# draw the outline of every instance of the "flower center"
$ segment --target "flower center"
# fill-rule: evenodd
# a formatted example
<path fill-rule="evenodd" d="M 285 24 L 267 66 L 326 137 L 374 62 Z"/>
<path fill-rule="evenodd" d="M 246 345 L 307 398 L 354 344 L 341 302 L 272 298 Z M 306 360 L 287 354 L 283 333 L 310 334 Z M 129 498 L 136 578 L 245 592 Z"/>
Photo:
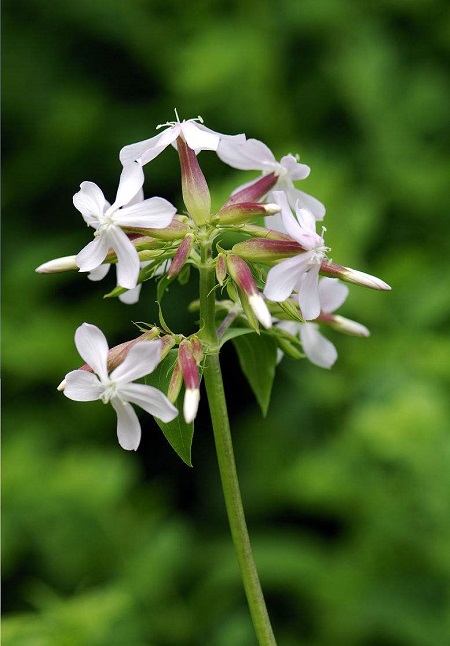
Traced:
<path fill-rule="evenodd" d="M 97 237 L 112 227 L 116 226 L 114 220 L 113 215 L 107 213 L 100 216 L 99 221 L 99 226 L 95 232 L 93 237 Z"/>
<path fill-rule="evenodd" d="M 103 384 L 104 389 L 102 395 L 101 393 L 100 399 L 106 404 L 113 398 L 118 397 L 119 389 L 117 382 L 109 381 Z"/>
<path fill-rule="evenodd" d="M 161 124 L 159 124 L 156 128 L 157 130 L 164 127 L 174 127 L 181 124 L 182 123 L 191 122 L 195 122 L 197 121 L 202 124 L 204 123 L 203 118 L 200 116 L 191 119 L 180 121 L 178 113 L 176 107 L 174 110 L 176 118 L 176 121 L 172 121 Z"/>

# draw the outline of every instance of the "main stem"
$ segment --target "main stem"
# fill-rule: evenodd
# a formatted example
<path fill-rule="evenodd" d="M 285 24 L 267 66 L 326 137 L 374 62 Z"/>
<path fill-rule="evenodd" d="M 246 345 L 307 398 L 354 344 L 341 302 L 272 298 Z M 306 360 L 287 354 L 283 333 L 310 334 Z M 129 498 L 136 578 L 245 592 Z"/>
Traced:
<path fill-rule="evenodd" d="M 246 523 L 236 468 L 224 389 L 219 359 L 219 348 L 215 324 L 215 270 L 211 258 L 211 245 L 205 242 L 202 252 L 202 264 L 200 268 L 200 309 L 203 341 L 207 350 L 204 371 L 204 377 L 212 422 L 219 467 L 229 523 L 246 595 L 257 638 L 260 646 L 276 646 L 276 643 L 264 599 L 253 555 Z"/>

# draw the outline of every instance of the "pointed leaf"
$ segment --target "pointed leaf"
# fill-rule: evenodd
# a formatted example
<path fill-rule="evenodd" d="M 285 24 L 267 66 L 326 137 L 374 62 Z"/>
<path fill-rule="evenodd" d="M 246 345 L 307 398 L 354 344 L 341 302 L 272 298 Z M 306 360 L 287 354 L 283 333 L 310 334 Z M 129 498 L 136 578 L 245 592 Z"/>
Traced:
<path fill-rule="evenodd" d="M 191 450 L 194 428 L 194 423 L 188 424 L 184 421 L 183 412 L 183 407 L 184 389 L 182 389 L 175 404 L 179 411 L 179 415 L 171 422 L 165 423 L 155 418 L 155 419 L 169 443 L 182 460 L 189 466 L 192 466 L 191 457 Z M 178 350 L 171 350 L 165 358 L 157 367 L 154 372 L 146 378 L 146 383 L 155 387 L 167 395 L 170 380 L 177 357 Z"/>
<path fill-rule="evenodd" d="M 260 406 L 263 416 L 266 416 L 270 400 L 277 359 L 277 344 L 274 338 L 269 334 L 263 333 L 259 335 L 253 333 L 247 335 L 235 337 L 233 343 L 236 349 L 240 365 Z"/>

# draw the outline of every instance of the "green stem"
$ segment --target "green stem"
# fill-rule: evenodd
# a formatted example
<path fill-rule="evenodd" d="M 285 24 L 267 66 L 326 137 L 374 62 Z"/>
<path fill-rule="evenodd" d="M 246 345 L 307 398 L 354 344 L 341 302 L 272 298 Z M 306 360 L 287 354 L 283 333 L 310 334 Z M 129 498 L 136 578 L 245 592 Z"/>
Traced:
<path fill-rule="evenodd" d="M 240 491 L 235 462 L 224 389 L 219 359 L 219 349 L 215 325 L 215 295 L 214 291 L 215 279 L 214 268 L 210 260 L 211 249 L 206 244 L 202 254 L 202 264 L 200 268 L 200 307 L 202 326 L 202 336 L 207 352 L 204 371 L 204 377 L 214 433 L 218 461 L 228 518 L 235 549 L 254 627 L 260 646 L 276 646 L 253 555 L 246 523 Z"/>

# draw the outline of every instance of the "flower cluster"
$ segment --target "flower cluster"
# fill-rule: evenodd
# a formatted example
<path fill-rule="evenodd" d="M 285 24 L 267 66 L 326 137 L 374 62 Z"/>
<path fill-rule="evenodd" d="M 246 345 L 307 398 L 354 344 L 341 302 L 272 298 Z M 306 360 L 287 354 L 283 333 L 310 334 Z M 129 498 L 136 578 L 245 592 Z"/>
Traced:
<path fill-rule="evenodd" d="M 103 333 L 95 326 L 85 323 L 75 333 L 75 343 L 86 365 L 69 373 L 59 387 L 66 396 L 77 401 L 99 400 L 112 405 L 116 412 L 119 443 L 126 449 L 137 449 L 142 432 L 132 403 L 154 416 L 162 427 L 176 422 L 191 425 L 197 413 L 204 357 L 210 352 L 217 352 L 223 342 L 246 333 L 271 336 L 278 348 L 278 360 L 284 353 L 297 358 L 304 356 L 318 366 L 330 369 L 337 357 L 336 348 L 318 329 L 327 326 L 355 336 L 368 336 L 368 330 L 363 326 L 333 313 L 346 299 L 348 290 L 343 281 L 381 290 L 391 289 L 378 278 L 331 262 L 324 238 L 326 228 L 321 224 L 326 210 L 317 199 L 300 190 L 294 183 L 306 178 L 311 170 L 291 153 L 283 156 L 279 162 L 265 144 L 242 134 L 224 135 L 207 128 L 201 118 L 180 121 L 176 113 L 177 120 L 157 127 L 163 130 L 148 140 L 125 146 L 120 153 L 122 169 L 114 202 L 108 204 L 99 186 L 86 180 L 72 199 L 88 227 L 94 229 L 94 237 L 78 254 L 53 260 L 40 266 L 36 271 L 46 273 L 77 269 L 93 280 L 104 279 L 112 263 L 117 267 L 117 286 L 110 294 L 130 303 L 138 301 L 141 284 L 155 277 L 167 285 L 177 277 L 182 282 L 192 266 L 208 281 L 200 284 L 200 320 L 204 315 L 201 308 L 208 302 L 215 311 L 215 331 L 207 330 L 202 319 L 197 333 L 188 337 L 170 332 L 161 313 L 159 326 L 154 324 L 139 337 L 109 350 Z M 184 209 L 181 213 L 163 197 L 155 196 L 143 199 L 144 167 L 170 146 L 176 149 L 180 161 Z M 212 211 L 209 187 L 198 161 L 198 154 L 205 150 L 215 152 L 223 162 L 238 170 L 260 171 L 260 176 L 239 186 L 218 211 Z M 163 392 L 155 387 L 135 381 L 159 371 L 159 385 L 167 377 Z M 232 230 L 242 238 L 231 248 L 226 248 L 223 234 Z"/>

